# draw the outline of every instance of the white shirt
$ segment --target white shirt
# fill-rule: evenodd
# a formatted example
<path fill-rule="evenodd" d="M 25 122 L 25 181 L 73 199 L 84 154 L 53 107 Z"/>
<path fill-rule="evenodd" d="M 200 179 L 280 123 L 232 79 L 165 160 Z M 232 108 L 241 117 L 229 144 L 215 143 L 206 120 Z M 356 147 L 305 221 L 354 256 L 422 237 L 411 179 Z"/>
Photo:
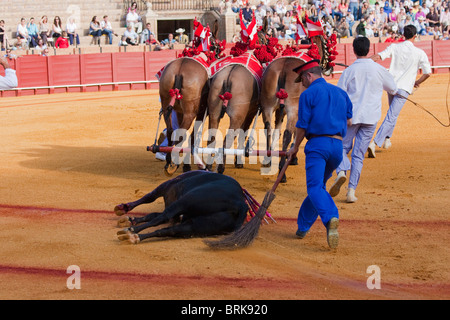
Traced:
<path fill-rule="evenodd" d="M 375 124 L 381 119 L 382 105 L 382 94 L 384 89 L 391 94 L 397 93 L 397 86 L 392 75 L 383 67 L 371 59 L 365 58 L 357 59 L 357 60 L 344 71 L 339 79 L 337 86 L 346 91 L 353 105 L 353 111 L 352 124 Z"/>
<path fill-rule="evenodd" d="M 100 23 L 101 28 L 103 29 L 112 30 L 112 26 L 110 22 L 109 21 L 105 22 L 103 19 Z"/>
<path fill-rule="evenodd" d="M 74 23 L 72 23 L 68 22 L 66 26 L 66 31 L 69 33 L 75 33 L 76 29 L 77 29 L 77 25 Z"/>
<path fill-rule="evenodd" d="M 403 42 L 392 44 L 383 51 L 378 53 L 382 60 L 388 58 L 392 58 L 389 69 L 389 71 L 393 76 L 396 83 L 397 83 L 398 89 L 402 89 L 411 94 L 413 90 L 419 68 L 421 68 L 424 74 L 430 74 L 432 71 L 427 55 L 423 50 L 416 47 L 414 45 L 411 41 L 407 40 Z"/>
<path fill-rule="evenodd" d="M 17 28 L 17 34 L 19 34 L 23 36 L 28 37 L 28 31 L 26 25 L 24 26 L 21 24 L 19 24 Z"/>
<path fill-rule="evenodd" d="M 0 76 L 0 90 L 6 90 L 14 88 L 18 86 L 18 82 L 16 74 L 16 72 L 14 69 L 8 68 L 9 69 L 5 69 L 5 75 L 4 77 Z"/>

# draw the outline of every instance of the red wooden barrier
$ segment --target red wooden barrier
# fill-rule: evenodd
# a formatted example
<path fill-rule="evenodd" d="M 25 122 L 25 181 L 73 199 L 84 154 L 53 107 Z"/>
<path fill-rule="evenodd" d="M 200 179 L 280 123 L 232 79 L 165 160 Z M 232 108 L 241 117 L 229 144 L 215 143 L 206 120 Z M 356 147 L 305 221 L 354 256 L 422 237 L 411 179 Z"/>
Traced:
<path fill-rule="evenodd" d="M 26 55 L 10 61 L 11 67 L 17 71 L 19 88 L 15 90 L 0 91 L 1 96 L 30 95 L 47 93 L 125 90 L 159 88 L 155 74 L 170 61 L 176 58 L 180 51 L 176 50 L 165 50 L 163 51 L 141 52 L 122 52 L 104 53 L 59 55 L 44 57 L 36 55 Z M 426 52 L 432 66 L 450 66 L 450 41 L 418 41 L 414 44 Z M 338 55 L 335 62 L 348 65 L 356 60 L 351 43 L 337 45 Z M 391 43 L 373 43 L 370 50 L 369 55 L 383 50 Z M 338 77 L 345 67 L 337 65 L 333 77 Z M 390 58 L 379 62 L 388 69 L 390 62 Z M 433 72 L 449 72 L 448 68 L 442 69 L 433 69 Z M 0 70 L 0 74 L 4 76 L 4 70 Z"/>

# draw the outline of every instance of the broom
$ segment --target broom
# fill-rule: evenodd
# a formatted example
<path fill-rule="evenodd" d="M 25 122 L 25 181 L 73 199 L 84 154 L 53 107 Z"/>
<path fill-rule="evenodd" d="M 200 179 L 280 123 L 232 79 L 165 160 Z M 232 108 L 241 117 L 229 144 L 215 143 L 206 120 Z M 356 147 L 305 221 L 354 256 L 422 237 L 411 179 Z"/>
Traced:
<path fill-rule="evenodd" d="M 203 241 L 211 248 L 216 249 L 237 249 L 246 247 L 250 245 L 256 237 L 260 228 L 261 222 L 264 217 L 269 206 L 275 198 L 275 191 L 291 161 L 292 156 L 290 156 L 279 173 L 277 178 L 271 190 L 267 192 L 261 205 L 253 218 L 239 229 L 230 235 L 220 240 L 207 240 Z"/>

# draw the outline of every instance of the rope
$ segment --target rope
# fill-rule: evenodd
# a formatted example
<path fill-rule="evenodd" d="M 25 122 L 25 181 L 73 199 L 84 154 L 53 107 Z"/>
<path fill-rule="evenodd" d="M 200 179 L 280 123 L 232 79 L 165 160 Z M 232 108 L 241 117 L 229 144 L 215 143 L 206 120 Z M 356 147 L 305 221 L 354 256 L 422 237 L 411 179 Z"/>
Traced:
<path fill-rule="evenodd" d="M 441 121 L 432 113 L 426 109 L 426 108 L 412 100 L 399 94 L 396 94 L 399 96 L 414 104 L 414 105 L 418 107 L 433 117 L 438 123 L 444 127 L 450 127 L 450 112 L 448 104 L 448 100 L 450 85 L 450 67 L 449 69 L 449 79 L 447 87 L 446 100 L 446 106 L 449 123 L 447 124 L 445 124 Z"/>

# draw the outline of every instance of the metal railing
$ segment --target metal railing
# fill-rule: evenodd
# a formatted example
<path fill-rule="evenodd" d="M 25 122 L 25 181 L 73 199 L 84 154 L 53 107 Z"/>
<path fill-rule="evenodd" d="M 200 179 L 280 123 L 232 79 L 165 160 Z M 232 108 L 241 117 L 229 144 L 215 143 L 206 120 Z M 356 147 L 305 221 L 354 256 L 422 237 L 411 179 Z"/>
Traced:
<path fill-rule="evenodd" d="M 211 9 L 213 5 L 211 0 L 147 0 L 149 1 L 142 0 L 138 1 L 128 0 L 124 0 L 124 7 L 127 11 L 133 2 L 137 2 L 137 11 L 142 12 L 147 12 L 147 7 L 146 3 L 148 2 L 152 3 L 152 10 L 157 11 L 165 11 L 188 10 L 202 10 L 206 11 Z"/>

